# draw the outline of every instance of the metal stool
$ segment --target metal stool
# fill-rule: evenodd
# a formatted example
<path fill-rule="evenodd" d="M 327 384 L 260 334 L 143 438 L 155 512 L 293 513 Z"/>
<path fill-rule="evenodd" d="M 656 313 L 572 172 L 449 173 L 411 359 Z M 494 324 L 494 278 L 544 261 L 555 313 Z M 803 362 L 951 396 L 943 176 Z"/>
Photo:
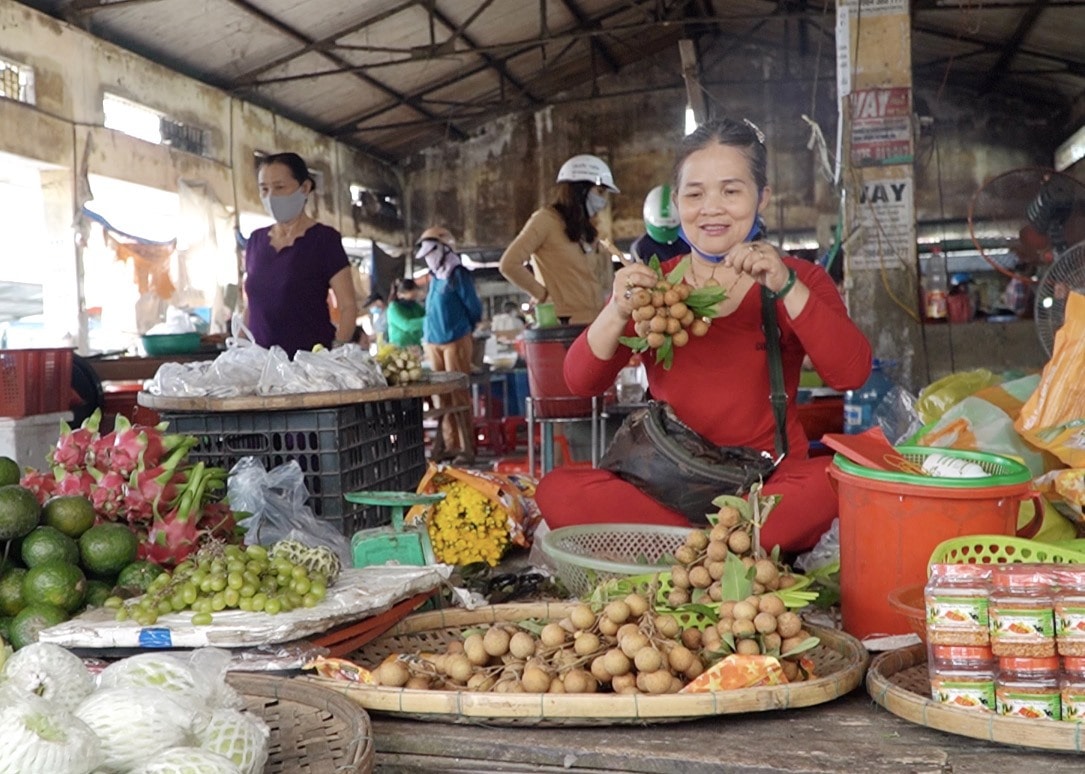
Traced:
<path fill-rule="evenodd" d="M 536 415 L 536 401 L 545 400 L 549 405 L 556 401 L 567 400 L 581 402 L 585 399 L 580 397 L 568 398 L 526 398 L 528 449 L 528 468 L 532 476 L 536 469 L 535 461 L 536 439 L 535 427 L 536 423 L 540 426 L 541 434 L 539 445 L 540 464 L 539 469 L 540 477 L 554 468 L 554 425 L 590 421 L 591 433 L 591 465 L 596 468 L 603 453 L 604 434 L 603 429 L 602 398 L 594 395 L 591 399 L 591 413 L 586 416 L 550 416 L 542 417 Z"/>

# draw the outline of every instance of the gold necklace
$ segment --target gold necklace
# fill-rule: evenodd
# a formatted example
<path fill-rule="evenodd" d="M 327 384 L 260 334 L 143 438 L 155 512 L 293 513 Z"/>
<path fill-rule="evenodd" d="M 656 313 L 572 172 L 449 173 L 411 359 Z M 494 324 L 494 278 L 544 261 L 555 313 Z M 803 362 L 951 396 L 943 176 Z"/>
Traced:
<path fill-rule="evenodd" d="M 702 288 L 710 285 L 707 283 L 714 283 L 714 286 L 720 286 L 715 277 L 716 272 L 723 263 L 721 260 L 714 265 L 708 278 L 702 281 L 697 278 L 695 268 L 692 272 L 694 279 L 699 280 Z M 735 278 L 729 287 L 724 289 L 725 297 L 729 297 L 730 293 L 742 278 L 742 274 L 736 272 Z M 691 257 L 691 270 L 696 264 Z"/>

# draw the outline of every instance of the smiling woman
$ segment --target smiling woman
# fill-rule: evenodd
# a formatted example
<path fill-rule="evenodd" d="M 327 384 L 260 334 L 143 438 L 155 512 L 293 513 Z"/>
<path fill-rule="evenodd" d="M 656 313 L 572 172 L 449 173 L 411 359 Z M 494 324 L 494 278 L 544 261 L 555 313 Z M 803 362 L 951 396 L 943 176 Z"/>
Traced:
<path fill-rule="evenodd" d="M 763 491 L 783 498 L 761 535 L 765 546 L 780 545 L 786 553 L 809 549 L 835 517 L 837 499 L 824 472 L 829 458 L 808 458 L 808 447 L 795 402 L 803 359 L 808 356 L 825 383 L 839 390 L 857 387 L 865 380 L 871 365 L 871 347 L 850 319 L 830 277 L 817 266 L 780 253 L 765 237 L 760 215 L 771 196 L 766 181 L 767 154 L 761 134 L 751 123 L 725 119 L 705 124 L 683 140 L 678 152 L 673 186 L 683 235 L 692 253 L 663 263 L 664 273 L 687 261 L 681 282 L 696 288 L 721 286 L 727 293 L 699 336 L 691 336 L 673 355 L 672 368 L 648 358 L 644 365 L 652 398 L 669 403 L 678 419 L 717 446 L 749 446 L 772 454 L 776 424 L 770 403 L 770 366 L 762 320 L 762 303 L 775 304 L 779 326 L 780 357 L 787 400 L 785 429 L 790 453 L 768 478 Z M 536 499 L 550 528 L 591 521 L 689 525 L 689 518 L 658 503 L 636 485 L 604 469 L 558 468 L 541 479 Z M 660 280 L 651 267 L 638 263 L 621 268 L 615 275 L 611 299 L 585 332 L 573 344 L 565 360 L 564 378 L 575 395 L 600 395 L 628 363 L 632 351 L 626 343 L 636 332 L 633 313 L 641 288 L 654 292 Z"/>

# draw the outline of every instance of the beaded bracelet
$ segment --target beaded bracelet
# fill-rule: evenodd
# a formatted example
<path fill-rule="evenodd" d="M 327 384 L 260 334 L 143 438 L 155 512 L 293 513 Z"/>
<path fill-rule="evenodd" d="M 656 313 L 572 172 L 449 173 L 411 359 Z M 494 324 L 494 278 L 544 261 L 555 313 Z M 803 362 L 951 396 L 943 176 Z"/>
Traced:
<path fill-rule="evenodd" d="M 768 291 L 768 296 L 773 299 L 777 300 L 783 298 L 793 287 L 796 281 L 797 277 L 795 270 L 789 267 L 788 279 L 779 291 Z"/>

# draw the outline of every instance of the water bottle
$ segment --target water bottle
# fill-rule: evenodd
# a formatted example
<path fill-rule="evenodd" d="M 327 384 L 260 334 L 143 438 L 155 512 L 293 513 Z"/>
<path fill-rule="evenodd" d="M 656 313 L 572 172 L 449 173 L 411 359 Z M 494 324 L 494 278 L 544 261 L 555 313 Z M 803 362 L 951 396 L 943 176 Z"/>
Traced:
<path fill-rule="evenodd" d="M 846 434 L 856 434 L 875 426 L 874 413 L 878 406 L 895 384 L 883 370 L 883 361 L 874 358 L 871 373 L 866 382 L 859 389 L 846 391 L 844 399 L 844 430 Z"/>

